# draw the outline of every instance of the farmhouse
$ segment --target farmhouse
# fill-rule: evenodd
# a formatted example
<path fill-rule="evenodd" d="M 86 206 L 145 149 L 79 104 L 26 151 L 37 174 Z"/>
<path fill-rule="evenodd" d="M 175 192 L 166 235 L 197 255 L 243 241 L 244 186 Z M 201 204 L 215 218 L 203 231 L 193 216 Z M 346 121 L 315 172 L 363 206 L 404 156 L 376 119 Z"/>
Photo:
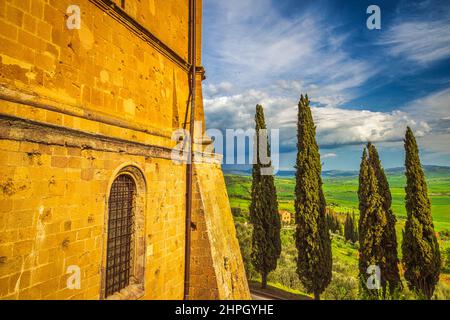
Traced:
<path fill-rule="evenodd" d="M 278 211 L 280 218 L 281 222 L 284 224 L 290 224 L 292 221 L 292 216 L 290 212 L 285 210 L 280 210 Z"/>

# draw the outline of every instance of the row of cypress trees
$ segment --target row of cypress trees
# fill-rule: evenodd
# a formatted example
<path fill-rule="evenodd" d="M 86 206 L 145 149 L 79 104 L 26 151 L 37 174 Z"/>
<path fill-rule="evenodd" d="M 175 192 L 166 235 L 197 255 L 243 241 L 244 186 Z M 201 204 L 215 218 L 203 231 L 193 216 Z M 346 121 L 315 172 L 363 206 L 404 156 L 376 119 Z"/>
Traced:
<path fill-rule="evenodd" d="M 355 214 L 350 215 L 348 212 L 344 223 L 344 237 L 345 239 L 354 243 L 358 241 L 359 238 L 358 233 L 358 229 L 357 225 L 355 221 Z"/>
<path fill-rule="evenodd" d="M 295 202 L 295 219 L 296 223 L 295 240 L 298 252 L 297 265 L 297 274 L 307 292 L 313 294 L 317 300 L 332 280 L 332 259 L 331 240 L 327 221 L 325 197 L 322 186 L 320 154 L 308 96 L 301 96 L 298 106 Z M 359 268 L 361 280 L 368 280 L 367 268 L 376 264 L 381 270 L 381 284 L 383 296 L 401 288 L 395 227 L 396 219 L 391 207 L 392 199 L 388 182 L 377 151 L 374 145 L 369 143 L 363 152 L 360 169 L 358 194 L 360 215 L 357 232 L 353 216 L 346 219 L 346 231 L 353 242 L 359 234 L 360 251 Z M 405 139 L 406 161 L 406 203 L 407 217 L 402 246 L 405 277 L 411 289 L 431 298 L 439 277 L 440 263 L 439 249 L 432 222 L 431 211 L 424 174 L 420 164 L 417 145 L 411 129 L 408 127 Z M 264 175 L 260 170 L 271 167 L 271 163 L 263 165 L 259 158 L 259 152 L 256 152 L 256 160 L 253 165 L 250 213 L 250 220 L 253 226 L 251 259 L 256 271 L 260 273 L 262 278 L 262 288 L 266 287 L 268 274 L 276 268 L 281 251 L 280 231 L 281 227 L 273 175 Z M 260 150 L 260 131 L 266 129 L 262 105 L 257 105 L 255 118 L 256 128 L 256 151 Z M 267 153 L 270 158 L 270 146 L 266 138 Z"/>
<path fill-rule="evenodd" d="M 320 154 L 316 139 L 315 127 L 309 105 L 310 101 L 307 96 L 302 95 L 298 104 L 297 135 L 296 179 L 295 196 L 295 215 L 296 225 L 295 240 L 298 251 L 297 266 L 297 272 L 301 281 L 307 292 L 314 294 L 315 299 L 319 299 L 320 295 L 330 283 L 332 274 L 332 265 L 331 242 L 326 219 L 326 204 L 322 186 Z M 252 172 L 252 182 L 250 212 L 250 220 L 253 225 L 252 244 L 252 262 L 256 271 L 260 273 L 262 278 L 262 288 L 266 287 L 268 274 L 275 269 L 281 252 L 280 230 L 281 226 L 278 210 L 274 180 L 273 175 L 262 175 L 261 171 L 264 167 L 259 158 L 259 152 L 256 152 L 256 160 L 253 165 Z M 256 105 L 255 128 L 256 151 L 260 150 L 260 130 L 266 129 L 262 105 Z M 267 141 L 267 150 L 270 158 L 270 149 Z M 270 163 L 266 166 L 271 167 Z"/>
<path fill-rule="evenodd" d="M 341 234 L 342 232 L 342 226 L 337 215 L 334 211 L 330 210 L 328 210 L 328 212 L 326 215 L 326 219 L 329 230 L 333 233 Z"/>
<path fill-rule="evenodd" d="M 370 276 L 367 272 L 369 266 L 378 266 L 380 270 L 380 283 L 383 297 L 402 289 L 399 268 L 399 261 L 397 253 L 397 242 L 395 228 L 396 218 L 391 208 L 392 198 L 388 182 L 377 151 L 373 144 L 369 143 L 363 151 L 360 168 L 358 193 L 360 214 L 359 223 L 359 241 L 360 245 L 359 262 L 359 269 L 360 277 L 363 282 L 362 288 L 367 288 L 364 284 Z M 430 299 L 439 280 L 440 268 L 441 263 L 439 247 L 434 230 L 431 212 L 431 206 L 427 190 L 427 186 L 423 170 L 420 161 L 417 143 L 411 129 L 408 126 L 404 140 L 405 154 L 406 195 L 405 200 L 407 219 L 403 233 L 402 252 L 402 259 L 404 270 L 404 276 L 410 289 L 425 298 Z M 377 291 L 365 290 L 369 297 L 379 296 Z"/>
<path fill-rule="evenodd" d="M 346 215 L 343 227 L 342 231 L 342 224 L 337 215 L 333 210 L 329 210 L 326 216 L 327 224 L 329 231 L 333 233 L 341 234 L 343 230 L 343 234 L 345 240 L 355 243 L 358 242 L 359 238 L 358 233 L 358 226 L 356 221 L 355 223 L 355 216 L 354 211 L 352 214 L 348 213 Z"/>
<path fill-rule="evenodd" d="M 367 148 L 364 149 L 360 167 L 358 196 L 360 213 L 359 224 L 359 240 L 360 244 L 359 261 L 359 269 L 360 277 L 366 282 L 369 276 L 367 273 L 369 266 L 378 266 L 380 270 L 381 282 L 381 286 L 384 295 L 388 288 L 392 294 L 398 287 L 400 283 L 400 278 L 398 266 L 397 243 L 395 228 L 396 219 L 391 208 L 392 199 L 387 179 L 381 164 L 377 150 L 373 144 L 368 143 Z M 376 292 L 368 290 L 369 295 Z"/>

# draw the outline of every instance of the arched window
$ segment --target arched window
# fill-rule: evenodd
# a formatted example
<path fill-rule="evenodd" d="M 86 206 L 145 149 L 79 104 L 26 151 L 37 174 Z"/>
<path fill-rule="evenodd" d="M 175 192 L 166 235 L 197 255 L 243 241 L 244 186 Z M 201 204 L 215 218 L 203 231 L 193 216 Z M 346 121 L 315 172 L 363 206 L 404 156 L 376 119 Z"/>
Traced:
<path fill-rule="evenodd" d="M 105 298 L 129 286 L 132 282 L 134 266 L 133 265 L 134 231 L 136 199 L 136 184 L 133 178 L 127 174 L 120 174 L 114 181 L 111 188 L 108 204 L 108 225 L 107 248 L 106 270 L 105 293 Z"/>
<path fill-rule="evenodd" d="M 105 299 L 123 300 L 128 299 L 138 299 L 144 295 L 146 250 L 145 245 L 145 213 L 147 190 L 145 177 L 141 169 L 131 164 L 119 167 L 111 178 L 106 199 L 103 241 L 103 248 L 101 286 L 100 298 Z"/>

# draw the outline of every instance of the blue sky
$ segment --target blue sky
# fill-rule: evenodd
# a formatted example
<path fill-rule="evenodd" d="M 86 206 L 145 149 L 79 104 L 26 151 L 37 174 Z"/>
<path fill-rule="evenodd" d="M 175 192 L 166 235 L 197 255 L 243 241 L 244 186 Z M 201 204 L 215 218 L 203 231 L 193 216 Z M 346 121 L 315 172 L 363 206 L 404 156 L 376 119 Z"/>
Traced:
<path fill-rule="evenodd" d="M 407 125 L 412 127 L 418 139 L 423 164 L 450 165 L 450 2 L 434 0 L 412 1 L 386 1 L 250 0 L 204 0 L 203 5 L 203 60 L 207 77 L 203 84 L 207 127 L 219 129 L 252 128 L 256 103 L 264 105 L 268 127 L 280 129 L 280 168 L 291 170 L 295 160 L 296 127 L 296 106 L 301 93 L 309 93 L 324 169 L 354 170 L 358 168 L 363 145 L 370 140 L 378 147 L 385 168 L 403 166 L 404 156 L 402 139 Z M 381 30 L 370 30 L 366 28 L 367 6 L 377 4 L 381 10 Z"/>

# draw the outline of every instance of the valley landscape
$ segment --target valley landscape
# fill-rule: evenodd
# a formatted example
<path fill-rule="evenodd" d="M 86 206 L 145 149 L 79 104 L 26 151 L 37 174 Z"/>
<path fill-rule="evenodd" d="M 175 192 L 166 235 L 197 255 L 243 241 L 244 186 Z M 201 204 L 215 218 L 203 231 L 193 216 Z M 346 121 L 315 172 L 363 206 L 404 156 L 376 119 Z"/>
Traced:
<path fill-rule="evenodd" d="M 438 236 L 442 260 L 442 270 L 439 283 L 434 296 L 435 299 L 450 299 L 450 167 L 436 166 L 424 166 L 432 208 L 433 223 Z M 301 284 L 296 273 L 296 251 L 294 237 L 294 207 L 295 171 L 281 171 L 275 179 L 279 211 L 290 211 L 292 219 L 290 224 L 284 224 L 281 231 L 282 251 L 276 270 L 270 273 L 268 279 L 270 285 L 292 292 L 305 295 Z M 254 271 L 250 261 L 252 228 L 249 222 L 249 206 L 251 199 L 251 186 L 252 178 L 250 172 L 242 171 L 234 171 L 225 174 L 225 179 L 246 270 L 249 281 L 259 281 L 259 275 Z M 359 299 L 358 276 L 358 243 L 352 243 L 344 239 L 342 232 L 332 233 L 333 275 L 331 283 L 324 293 L 323 299 Z M 323 171 L 323 188 L 325 195 L 328 209 L 335 212 L 343 226 L 345 218 L 347 213 L 354 213 L 358 218 L 358 173 L 351 171 Z M 406 219 L 406 213 L 404 203 L 405 193 L 404 188 L 406 181 L 402 168 L 394 168 L 386 170 L 392 196 L 392 208 L 397 218 L 396 227 L 400 259 L 401 255 L 402 232 Z M 402 299 L 415 299 L 414 294 L 407 289 L 406 282 L 404 288 L 397 298 Z"/>

